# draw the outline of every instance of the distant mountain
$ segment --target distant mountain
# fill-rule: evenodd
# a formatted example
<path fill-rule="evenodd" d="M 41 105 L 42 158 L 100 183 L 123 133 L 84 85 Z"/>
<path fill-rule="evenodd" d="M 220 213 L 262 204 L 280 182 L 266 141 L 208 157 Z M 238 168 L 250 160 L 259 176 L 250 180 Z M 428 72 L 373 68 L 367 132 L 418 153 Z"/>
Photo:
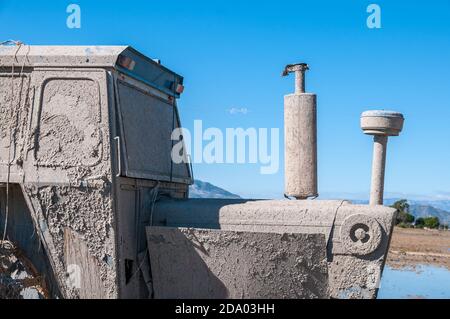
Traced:
<path fill-rule="evenodd" d="M 423 217 L 438 217 L 441 224 L 450 224 L 450 201 L 446 200 L 407 200 L 410 205 L 410 213 L 416 217 L 414 218 Z M 385 205 L 392 205 L 397 199 L 390 198 L 385 200 Z"/>
<path fill-rule="evenodd" d="M 431 206 L 427 205 L 414 205 L 414 204 L 410 206 L 410 213 L 416 217 L 414 218 L 423 217 L 438 217 L 441 224 L 450 224 L 450 212 Z"/>
<path fill-rule="evenodd" d="M 446 224 L 450 225 L 450 201 L 446 200 L 407 200 L 410 205 L 410 213 L 416 217 L 414 218 L 423 217 L 438 217 L 441 224 Z M 388 198 L 384 200 L 384 205 L 391 205 L 398 200 L 402 198 Z M 351 200 L 352 203 L 357 204 L 366 204 L 369 202 L 366 200 Z"/>
<path fill-rule="evenodd" d="M 213 198 L 236 199 L 240 199 L 241 197 L 237 195 L 227 191 L 219 187 L 213 185 L 207 182 L 199 181 L 201 180 L 196 180 L 193 185 L 190 186 L 189 191 L 189 198 Z"/>
<path fill-rule="evenodd" d="M 408 199 L 408 202 L 411 206 L 431 206 L 434 208 L 445 211 L 450 212 L 450 200 L 428 200 L 410 199 L 409 200 L 408 197 L 402 197 Z M 389 198 L 384 201 L 385 205 L 391 205 L 396 201 L 401 199 L 403 198 Z"/>
<path fill-rule="evenodd" d="M 441 210 L 443 210 L 449 212 L 450 212 L 450 200 L 419 200 L 421 201 L 415 200 L 410 200 L 412 201 L 408 201 L 413 205 L 419 205 L 432 206 Z"/>

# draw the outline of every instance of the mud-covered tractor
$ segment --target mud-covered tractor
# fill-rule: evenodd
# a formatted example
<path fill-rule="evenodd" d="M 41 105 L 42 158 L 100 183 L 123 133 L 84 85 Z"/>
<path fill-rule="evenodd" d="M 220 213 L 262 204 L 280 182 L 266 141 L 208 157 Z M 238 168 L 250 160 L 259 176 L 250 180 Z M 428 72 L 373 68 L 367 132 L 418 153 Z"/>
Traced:
<path fill-rule="evenodd" d="M 172 132 L 181 126 L 176 102 L 183 90 L 183 78 L 130 47 L 104 46 L 19 46 L 0 46 L 0 234 L 15 242 L 44 277 L 51 296 L 67 298 L 375 298 L 392 231 L 395 210 L 381 205 L 353 205 L 347 201 L 291 200 L 244 200 L 188 199 L 188 190 L 193 181 L 192 172 L 186 153 L 182 162 L 173 161 L 171 155 L 174 143 L 183 143 L 182 138 L 173 139 Z M 295 97 L 302 107 L 309 105 L 311 97 Z M 312 138 L 307 134 L 293 138 Z"/>

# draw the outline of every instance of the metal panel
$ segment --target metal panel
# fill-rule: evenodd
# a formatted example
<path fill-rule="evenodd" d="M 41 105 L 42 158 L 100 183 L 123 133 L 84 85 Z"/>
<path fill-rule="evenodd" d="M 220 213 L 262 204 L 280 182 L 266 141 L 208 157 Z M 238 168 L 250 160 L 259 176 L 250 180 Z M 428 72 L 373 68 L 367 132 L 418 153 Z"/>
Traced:
<path fill-rule="evenodd" d="M 182 148 L 184 153 L 183 156 L 183 162 L 179 163 L 172 161 L 172 181 L 176 182 L 180 182 L 189 184 L 193 184 L 193 177 L 191 164 L 189 162 L 188 156 L 186 152 L 186 146 L 183 140 L 174 140 L 172 146 L 178 143 L 182 143 Z M 175 106 L 175 127 L 177 128 L 181 127 L 181 126 L 178 110 Z"/>
<path fill-rule="evenodd" d="M 60 166 L 64 167 L 91 166 L 97 165 L 102 158 L 102 133 L 99 125 L 101 112 L 100 89 L 98 81 L 94 80 L 90 77 L 64 75 L 44 80 L 43 84 L 40 114 L 38 128 L 39 144 L 36 154 L 37 166 Z"/>
<path fill-rule="evenodd" d="M 145 231 L 145 227 L 150 224 L 150 217 L 154 188 L 138 186 L 133 179 L 118 178 L 120 185 L 117 191 L 119 210 L 119 241 L 120 245 L 119 256 L 120 269 L 121 273 L 120 286 L 122 298 L 146 298 L 151 294 L 151 289 L 148 289 L 143 275 L 145 274 L 149 280 L 150 276 L 148 259 L 147 240 Z"/>
<path fill-rule="evenodd" d="M 122 140 L 125 149 L 124 164 L 124 175 L 129 177 L 167 181 L 175 181 L 189 183 L 190 179 L 188 167 L 186 163 L 178 165 L 172 163 L 171 155 L 172 145 L 171 137 L 172 129 L 178 126 L 179 121 L 175 106 L 170 104 L 162 99 L 142 89 L 123 81 L 118 81 L 117 84 L 123 135 Z"/>
<path fill-rule="evenodd" d="M 185 228 L 147 227 L 147 233 L 155 298 L 326 298 L 328 280 L 327 269 L 325 236 L 321 234 L 287 234 L 240 232 Z"/>
<path fill-rule="evenodd" d="M 24 177 L 26 183 L 53 183 L 78 185 L 84 180 L 88 180 L 94 183 L 106 175 L 111 164 L 110 158 L 108 97 L 106 76 L 106 72 L 101 69 L 93 69 L 88 71 L 71 69 L 55 70 L 36 70 L 32 72 L 30 79 L 30 103 L 27 120 L 25 124 L 18 133 L 24 135 L 24 144 L 22 154 L 23 161 L 19 168 L 25 172 Z"/>
<path fill-rule="evenodd" d="M 347 207 L 345 201 L 304 201 L 270 200 L 221 199 L 189 199 L 187 200 L 160 200 L 155 204 L 154 213 L 154 225 L 161 226 L 207 228 L 240 231 L 252 231 L 286 233 L 320 233 L 325 235 L 327 242 L 330 237 L 336 215 L 341 207 Z"/>
<path fill-rule="evenodd" d="M 82 237 L 77 233 L 66 227 L 64 230 L 64 254 L 67 270 L 71 277 L 68 281 L 69 281 L 71 288 L 78 290 L 80 299 L 101 299 L 105 298 L 105 287 L 102 282 L 99 262 L 95 257 L 91 255 L 87 246 Z"/>
<path fill-rule="evenodd" d="M 183 77 L 166 68 L 160 64 L 143 55 L 131 47 L 127 47 L 120 55 L 116 67 L 119 71 L 128 75 L 154 88 L 174 97 L 178 97 L 181 95 L 176 90 L 177 85 L 183 83 Z M 120 59 L 123 57 L 127 57 L 134 61 L 133 67 L 131 70 L 120 66 Z"/>
<path fill-rule="evenodd" d="M 138 193 L 135 186 L 125 183 L 121 183 L 121 179 L 119 182 L 117 191 L 118 209 L 118 234 L 119 250 L 118 254 L 119 262 L 120 282 L 119 282 L 121 298 L 138 298 L 138 286 L 139 282 L 134 274 L 137 273 L 137 261 L 136 240 L 136 217 L 138 213 Z"/>
<path fill-rule="evenodd" d="M 15 68 L 13 73 L 0 73 L 0 112 L 1 116 L 0 123 L 0 181 L 17 182 L 21 180 L 21 167 L 17 163 L 23 163 L 26 138 L 27 123 L 29 115 L 30 105 L 30 76 L 28 72 L 22 73 L 19 68 Z"/>
<path fill-rule="evenodd" d="M 181 95 L 175 90 L 177 85 L 183 83 L 183 77 L 166 68 L 129 46 L 47 46 L 23 45 L 17 46 L 8 46 L 0 45 L 0 66 L 4 66 L 45 67 L 63 67 L 80 68 L 93 67 L 114 68 L 167 94 L 178 98 Z M 129 58 L 134 62 L 132 67 L 126 68 L 120 65 L 120 60 L 123 56 Z"/>
<path fill-rule="evenodd" d="M 62 66 L 75 67 L 114 67 L 119 55 L 127 49 L 127 46 L 48 46 L 23 45 L 19 46 L 0 46 L 0 65 L 5 66 L 9 66 L 13 65 L 20 66 L 30 66 L 35 67 L 39 66 L 52 67 Z"/>
<path fill-rule="evenodd" d="M 127 163 L 126 176 L 139 178 L 144 178 L 170 180 L 170 167 L 171 159 L 170 155 L 171 145 L 170 137 L 173 123 L 173 111 L 172 106 L 153 96 L 136 88 L 130 86 L 123 82 L 119 82 L 118 86 L 120 102 L 120 109 L 123 122 L 125 148 L 126 152 L 125 158 Z"/>

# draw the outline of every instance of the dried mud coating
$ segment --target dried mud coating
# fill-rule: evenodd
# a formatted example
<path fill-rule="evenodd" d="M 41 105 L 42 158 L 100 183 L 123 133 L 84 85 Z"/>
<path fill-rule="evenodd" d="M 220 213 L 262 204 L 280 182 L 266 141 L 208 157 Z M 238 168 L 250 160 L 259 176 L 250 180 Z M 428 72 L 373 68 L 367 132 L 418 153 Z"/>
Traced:
<path fill-rule="evenodd" d="M 100 111 L 98 85 L 90 80 L 69 80 L 58 80 L 46 82 L 44 93 L 39 135 L 39 148 L 37 152 L 38 164 L 44 166 L 59 166 L 65 168 L 79 166 L 90 166 L 95 164 L 101 156 L 101 133 L 99 129 Z"/>

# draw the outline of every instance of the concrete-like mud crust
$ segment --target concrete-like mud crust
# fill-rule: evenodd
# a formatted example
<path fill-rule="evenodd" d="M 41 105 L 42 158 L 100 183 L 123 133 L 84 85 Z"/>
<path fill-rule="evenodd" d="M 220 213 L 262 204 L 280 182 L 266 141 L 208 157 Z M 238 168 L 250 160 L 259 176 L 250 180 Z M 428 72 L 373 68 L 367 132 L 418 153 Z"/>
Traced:
<path fill-rule="evenodd" d="M 62 296 L 68 298 L 117 298 L 117 284 L 114 221 L 112 205 L 112 186 L 109 129 L 108 97 L 106 87 L 106 71 L 97 69 L 87 72 L 70 69 L 62 71 L 42 71 L 19 74 L 20 69 L 16 67 L 13 73 L 0 73 L 0 166 L 1 182 L 20 184 L 26 202 L 51 264 Z M 82 278 L 77 281 L 70 277 L 71 266 L 75 270 L 98 274 L 97 278 L 81 274 L 71 274 Z M 83 256 L 76 254 L 86 246 Z"/>
<path fill-rule="evenodd" d="M 89 254 L 94 257 L 92 267 L 99 270 L 101 280 L 103 287 L 94 297 L 104 296 L 111 298 L 116 295 L 115 284 L 114 244 L 113 231 L 113 221 L 111 203 L 110 185 L 106 183 L 103 187 L 87 187 L 49 186 L 41 187 L 31 186 L 25 187 L 25 191 L 33 204 L 36 213 L 39 217 L 39 229 L 50 238 L 53 248 L 49 247 L 51 257 L 57 269 L 56 273 L 60 275 L 60 280 L 63 284 L 67 284 L 67 298 L 80 298 L 80 290 L 85 287 L 71 287 L 64 275 L 67 275 L 69 266 L 64 248 L 69 244 L 65 242 L 65 230 L 69 229 L 78 235 L 79 239 L 88 247 Z"/>
<path fill-rule="evenodd" d="M 324 245 L 327 251 L 328 273 L 328 293 L 331 298 L 375 298 L 386 254 L 396 209 L 380 206 L 354 205 L 344 201 L 294 201 L 272 200 L 249 201 L 243 200 L 222 200 L 192 199 L 187 201 L 160 201 L 155 207 L 155 220 L 157 224 L 175 227 L 186 227 L 215 228 L 228 231 L 309 234 L 324 234 L 326 241 Z"/>
<path fill-rule="evenodd" d="M 102 99 L 98 83 L 92 79 L 61 79 L 47 75 L 43 85 L 38 124 L 27 152 L 34 153 L 34 165 L 28 170 L 23 189 L 31 204 L 40 229 L 47 243 L 50 257 L 67 298 L 89 297 L 98 298 L 112 298 L 117 296 L 115 261 L 115 249 L 112 202 L 112 190 L 109 143 L 103 143 L 104 138 L 108 140 L 108 122 L 105 114 L 100 113 Z M 75 271 L 98 273 L 100 277 L 93 286 L 89 282 L 90 276 L 81 273 L 81 282 L 72 282 L 68 279 L 71 267 L 75 265 Z M 68 252 L 79 250 L 86 246 L 88 256 L 68 257 Z M 97 287 L 94 292 L 86 293 L 93 287 Z M 73 238 L 72 242 L 67 242 L 67 238 Z M 84 260 L 90 260 L 86 267 Z"/>
<path fill-rule="evenodd" d="M 327 272 L 325 236 L 321 234 L 304 234 L 240 232 L 185 228 L 147 227 L 147 231 L 154 284 L 155 298 L 327 298 Z"/>
<path fill-rule="evenodd" d="M 39 146 L 36 151 L 39 166 L 58 166 L 62 167 L 89 166 L 97 164 L 102 155 L 102 135 L 99 126 L 100 118 L 99 87 L 95 81 L 87 79 L 76 80 L 72 79 L 50 79 L 45 83 L 39 127 Z"/>
<path fill-rule="evenodd" d="M 335 255 L 333 258 L 333 262 L 329 268 L 330 281 L 334 282 L 330 289 L 330 294 L 333 298 L 346 299 L 373 299 L 376 295 L 379 287 L 383 260 L 381 258 L 373 260 L 365 260 L 355 256 L 343 255 Z"/>
<path fill-rule="evenodd" d="M 4 73 L 0 75 L 0 164 L 7 164 L 22 154 L 24 143 L 25 128 L 28 117 L 29 107 L 30 107 L 27 93 L 29 88 L 29 79 L 28 75 L 24 74 L 20 76 L 17 74 L 7 74 Z M 9 150 L 11 141 L 15 141 L 11 145 L 11 151 Z"/>

